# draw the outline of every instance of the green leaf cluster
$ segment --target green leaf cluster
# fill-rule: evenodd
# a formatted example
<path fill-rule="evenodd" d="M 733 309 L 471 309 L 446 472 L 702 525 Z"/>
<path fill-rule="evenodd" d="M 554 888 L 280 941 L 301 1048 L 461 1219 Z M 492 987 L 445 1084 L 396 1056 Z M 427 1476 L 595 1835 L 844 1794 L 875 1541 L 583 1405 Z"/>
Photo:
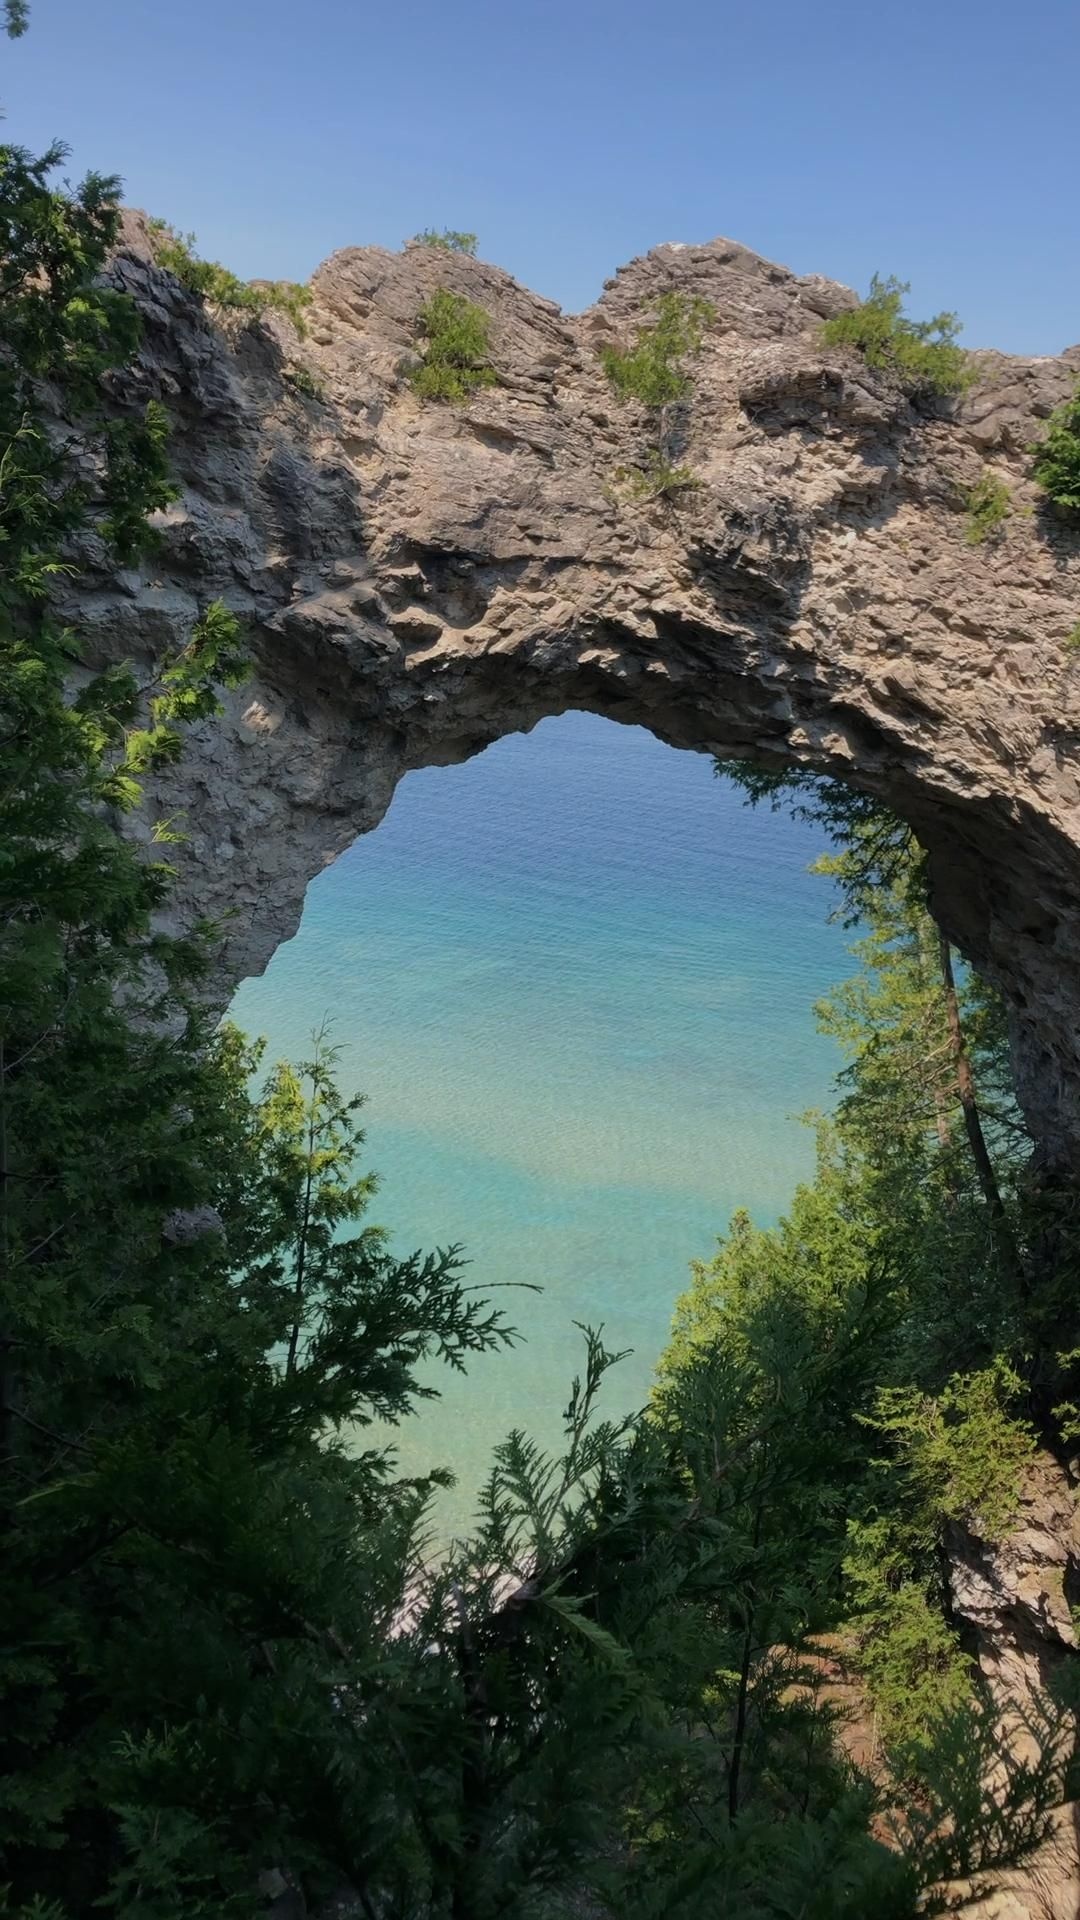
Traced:
<path fill-rule="evenodd" d="M 497 384 L 497 375 L 490 361 L 491 318 L 480 306 L 449 290 L 438 288 L 422 306 L 417 318 L 417 330 L 423 345 L 423 359 L 408 372 L 409 385 L 420 398 L 457 403 L 465 402 L 475 391 Z"/>
<path fill-rule="evenodd" d="M 655 321 L 639 329 L 634 345 L 626 350 L 606 345 L 601 351 L 601 363 L 617 396 L 624 401 L 633 400 L 650 409 L 663 409 L 686 399 L 690 391 L 690 381 L 683 362 L 700 350 L 706 329 L 714 316 L 711 304 L 701 298 L 670 290 L 655 301 Z"/>
<path fill-rule="evenodd" d="M 323 384 L 308 367 L 298 362 L 291 362 L 285 368 L 284 377 L 291 386 L 306 397 L 319 402 L 326 401 L 326 390 Z"/>
<path fill-rule="evenodd" d="M 872 798 L 811 772 L 777 774 L 726 764 L 752 802 L 786 804 L 827 833 L 836 850 L 817 864 L 840 886 L 838 914 L 862 935 L 855 948 L 861 971 L 818 1005 L 819 1026 L 839 1041 L 848 1058 L 818 1180 L 772 1235 L 749 1230 L 757 1268 L 798 1289 L 809 1249 L 838 1272 L 879 1268 L 891 1275 L 888 1326 L 876 1352 L 872 1398 L 854 1409 L 860 1427 L 880 1445 L 859 1452 L 843 1489 L 846 1540 L 838 1547 L 848 1619 L 840 1622 L 870 1695 L 885 1743 L 917 1744 L 939 1713 L 959 1712 L 973 1696 L 974 1677 L 948 1618 L 942 1571 L 945 1536 L 958 1526 L 989 1540 L 1007 1534 L 1033 1450 L 1030 1410 L 1071 1356 L 1057 1357 L 1061 1330 L 1073 1324 L 1064 1302 L 1070 1246 L 1048 1255 L 1045 1223 L 1025 1217 L 1024 1178 L 1030 1147 L 1013 1098 L 1003 1011 L 983 983 L 956 970 L 947 944 L 928 914 L 922 854 L 909 829 Z M 727 1312 L 733 1253 L 725 1248 L 723 1267 L 698 1279 L 690 1305 L 690 1329 L 707 1337 Z M 853 1236 L 840 1259 L 823 1234 L 822 1217 Z M 672 1352 L 676 1359 L 688 1333 L 677 1321 Z M 1033 1279 L 1036 1244 L 1042 1269 Z"/>
<path fill-rule="evenodd" d="M 304 332 L 304 311 L 311 301 L 311 289 L 304 284 L 287 281 L 243 281 L 221 264 L 200 258 L 196 252 L 196 235 L 179 233 L 161 219 L 149 222 L 157 265 L 171 273 L 190 291 L 211 304 L 222 308 L 260 313 L 273 310 L 285 313 L 302 336 Z"/>
<path fill-rule="evenodd" d="M 700 484 L 691 468 L 677 461 L 676 454 L 681 448 L 681 427 L 676 416 L 684 411 L 692 386 L 684 362 L 700 350 L 706 329 L 714 316 L 712 306 L 700 297 L 669 290 L 654 302 L 655 321 L 640 328 L 633 346 L 627 349 L 608 346 L 601 349 L 601 362 L 615 393 L 623 402 L 636 401 L 654 416 L 655 443 L 649 447 L 640 466 L 618 468 L 608 491 L 613 500 L 647 501 L 670 500 Z"/>
<path fill-rule="evenodd" d="M 1071 513 L 1080 512 L 1080 386 L 1074 395 L 1051 415 L 1046 432 L 1034 447 L 1034 477 L 1054 505 Z"/>
<path fill-rule="evenodd" d="M 967 495 L 965 538 L 970 545 L 980 545 L 1000 531 L 1010 514 L 1012 505 L 1010 489 L 993 474 L 985 473 Z"/>
<path fill-rule="evenodd" d="M 474 233 L 448 229 L 436 230 L 429 227 L 413 235 L 407 245 L 422 246 L 448 252 L 463 254 L 470 257 L 475 257 L 479 237 Z"/>
<path fill-rule="evenodd" d="M 628 499 L 636 502 L 672 498 L 680 493 L 694 490 L 702 483 L 689 466 L 673 464 L 663 459 L 659 452 L 654 452 L 643 466 L 623 467 L 616 469 L 613 477 L 612 492 L 614 497 Z"/>
<path fill-rule="evenodd" d="M 832 316 L 823 326 L 822 339 L 827 346 L 849 346 L 861 353 L 869 367 L 892 376 L 913 395 L 960 395 L 976 376 L 966 352 L 956 343 L 961 327 L 956 314 L 944 311 L 925 321 L 914 321 L 903 311 L 903 301 L 910 285 L 891 276 L 883 279 L 874 275 L 867 298 L 855 308 Z"/>

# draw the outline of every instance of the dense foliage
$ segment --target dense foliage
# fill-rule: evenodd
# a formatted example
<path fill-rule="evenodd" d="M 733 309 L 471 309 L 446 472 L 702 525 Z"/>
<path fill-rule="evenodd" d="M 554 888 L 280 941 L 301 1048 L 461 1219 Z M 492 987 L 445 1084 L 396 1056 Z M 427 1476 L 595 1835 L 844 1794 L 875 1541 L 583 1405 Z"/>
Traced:
<path fill-rule="evenodd" d="M 466 401 L 474 391 L 497 384 L 497 376 L 490 362 L 490 317 L 480 306 L 455 293 L 439 287 L 422 306 L 417 319 L 417 329 L 423 345 L 423 358 L 409 373 L 409 383 L 420 398 L 456 402 Z"/>
<path fill-rule="evenodd" d="M 822 333 L 824 344 L 856 348 L 871 368 L 892 375 L 913 394 L 955 395 L 971 384 L 974 373 L 965 351 L 956 344 L 961 325 L 955 313 L 942 312 L 925 321 L 914 321 L 903 311 L 903 300 L 910 287 L 892 276 L 883 279 L 874 275 L 867 298 L 854 308 L 835 315 L 825 323 Z"/>
<path fill-rule="evenodd" d="M 149 687 L 125 669 L 82 667 L 77 635 L 54 624 L 45 595 L 78 534 L 93 527 L 128 559 L 151 538 L 145 513 L 166 501 L 160 416 L 104 415 L 112 367 L 126 361 L 138 338 L 134 309 L 97 278 L 116 229 L 114 183 L 93 177 L 71 198 L 50 187 L 58 150 L 37 161 L 10 147 L 0 152 L 0 221 L 5 229 L 0 407 L 5 572 L 0 611 L 0 727 L 5 743 L 0 876 L 0 1602 L 9 1638 L 0 1678 L 0 1878 L 11 1913 L 85 1913 L 102 1900 L 143 1916 L 250 1907 L 255 1871 L 283 1842 L 275 1803 L 290 1772 L 311 1791 L 311 1752 L 297 1690 L 322 1717 L 341 1652 L 332 1624 L 361 1582 L 367 1631 L 383 1631 L 403 1576 L 382 1542 L 407 1535 L 416 1489 L 391 1487 L 382 1455 L 348 1458 L 332 1437 L 342 1424 L 395 1415 L 409 1401 L 420 1354 L 439 1351 L 452 1363 L 504 1336 L 491 1313 L 463 1293 L 454 1252 L 394 1262 L 373 1232 L 345 1230 L 367 1195 L 349 1171 L 360 1139 L 318 1048 L 302 1084 L 282 1069 L 254 1106 L 246 1090 L 252 1059 L 234 1035 L 213 1040 L 192 997 L 205 950 L 154 931 L 169 869 L 115 832 L 114 813 L 137 805 L 144 775 L 179 752 L 181 726 L 215 710 L 214 686 L 243 672 L 235 623 L 222 607 L 208 606 L 181 658 L 163 662 Z M 44 410 L 58 390 L 82 439 L 81 458 L 45 430 Z M 276 1776 L 259 1755 L 280 1721 Z"/>
<path fill-rule="evenodd" d="M 947 940 L 928 914 L 923 856 L 909 831 L 872 798 L 810 773 L 775 775 L 726 766 L 753 800 L 788 804 L 826 830 L 838 850 L 818 863 L 840 885 L 841 914 L 859 924 L 861 972 L 819 1005 L 819 1023 L 848 1053 L 835 1120 L 824 1137 L 822 1182 L 841 1194 L 829 1217 L 870 1258 L 892 1274 L 890 1328 L 876 1361 L 874 1401 L 859 1417 L 883 1445 L 847 1483 L 849 1541 L 844 1570 L 853 1610 L 849 1628 L 883 1728 L 906 1738 L 925 1726 L 935 1701 L 962 1700 L 972 1689 L 970 1668 L 946 1619 L 942 1545 L 950 1522 L 990 1539 L 1009 1525 L 1034 1431 L 1061 1439 L 1053 1398 L 1073 1391 L 1075 1306 L 1070 1302 L 1073 1234 L 1046 1234 L 1046 1217 L 1025 1186 L 1030 1146 L 1012 1095 L 1003 1010 L 983 981 L 957 967 Z"/>
<path fill-rule="evenodd" d="M 137 314 L 101 275 L 116 230 L 115 183 L 95 177 L 66 194 L 51 183 L 60 157 L 0 149 L 0 533 L 5 559 L 0 614 L 0 1465 L 0 1607 L 9 1633 L 0 1662 L 0 1909 L 6 1919 L 248 1920 L 272 1888 L 295 1883 L 311 1911 L 338 1897 L 367 1920 L 551 1920 L 592 1907 L 632 1919 L 905 1919 L 943 1909 L 945 1882 L 1023 1857 L 1061 1789 L 1066 1729 L 1048 1716 L 1031 1766 L 1003 1745 L 940 1611 L 940 1529 L 948 1518 L 988 1527 L 1006 1520 L 1031 1443 L 1001 1328 L 1020 1357 L 1031 1326 L 1018 1285 L 1015 1118 L 1005 1096 L 990 1116 L 969 1085 L 999 1053 L 994 1017 L 914 918 L 919 863 L 902 829 L 852 802 L 838 872 L 875 945 L 864 985 L 836 996 L 826 1015 L 852 1062 L 834 1134 L 822 1133 L 820 1176 L 773 1234 L 742 1218 L 681 1309 L 648 1418 L 605 1423 L 598 1402 L 612 1356 L 589 1330 L 557 1458 L 515 1432 L 498 1450 L 472 1542 L 435 1557 L 425 1520 L 430 1483 L 403 1480 L 370 1425 L 400 1419 L 433 1385 L 425 1359 L 462 1368 L 513 1337 L 499 1315 L 465 1284 L 457 1248 L 397 1259 L 367 1217 L 359 1105 L 338 1093 L 333 1049 L 317 1034 L 307 1063 L 272 1068 L 232 1029 L 210 1032 L 197 995 L 211 935 L 164 935 L 169 828 L 124 838 L 116 816 L 147 804 L 143 785 L 243 670 L 241 636 L 225 607 L 205 607 L 184 650 L 141 683 L 125 668 L 95 669 L 49 607 L 89 539 L 136 563 L 170 494 L 166 414 L 126 409 L 121 373 L 138 342 Z M 838 1743 L 819 1643 L 846 1632 L 879 1700 L 891 1779 L 857 1769 Z M 427 330 L 429 367 L 442 325 L 457 344 L 443 371 L 493 377 L 456 304 Z M 922 1705 L 901 1720 L 895 1699 L 909 1675 Z M 888 1809 L 897 1831 L 890 1847 L 869 1826 Z"/>
<path fill-rule="evenodd" d="M 1045 433 L 1034 449 L 1034 476 L 1053 504 L 1070 512 L 1080 512 L 1080 386 L 1075 394 L 1052 414 Z"/>

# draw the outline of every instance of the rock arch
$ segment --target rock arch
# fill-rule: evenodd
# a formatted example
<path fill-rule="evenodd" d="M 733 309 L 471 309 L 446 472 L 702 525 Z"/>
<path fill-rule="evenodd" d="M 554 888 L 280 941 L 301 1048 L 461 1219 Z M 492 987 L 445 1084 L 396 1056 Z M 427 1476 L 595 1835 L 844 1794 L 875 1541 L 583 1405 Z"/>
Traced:
<path fill-rule="evenodd" d="M 144 352 L 126 400 L 159 395 L 173 414 L 182 499 L 161 520 L 161 552 L 142 570 L 97 576 L 72 610 L 98 658 L 153 656 L 185 630 L 198 606 L 219 595 L 249 621 L 254 673 L 221 724 L 202 728 L 160 803 L 188 819 L 176 915 L 230 913 L 223 963 L 231 981 L 260 968 L 297 924 L 308 879 L 383 814 L 402 771 L 464 758 L 501 734 L 574 706 L 645 725 L 674 745 L 838 772 L 890 802 L 930 848 L 936 911 L 956 943 L 1002 985 L 1012 1009 L 1021 1097 L 1049 1162 L 1080 1166 L 1080 670 L 1064 642 L 1080 618 L 1080 535 L 1041 513 L 1025 454 L 1042 418 L 1073 389 L 1080 347 L 1055 360 L 979 355 L 980 381 L 960 407 L 919 410 L 850 355 L 820 345 L 821 322 L 854 296 L 820 277 L 799 278 L 730 242 L 658 249 L 620 271 L 593 310 L 572 320 L 492 266 L 423 248 L 340 251 L 317 272 L 304 340 L 283 317 L 209 316 L 150 257 L 145 222 L 129 214 L 114 272 L 145 312 Z M 611 476 L 641 456 L 646 422 L 611 398 L 596 347 L 630 334 L 654 295 L 672 287 L 706 296 L 717 316 L 696 364 L 683 456 L 700 483 L 674 503 L 618 503 Z M 418 402 L 400 376 L 422 300 L 440 283 L 465 293 L 490 311 L 500 383 L 458 410 Z M 976 547 L 966 541 L 965 494 L 988 467 L 1012 488 L 1014 510 L 1000 538 Z"/>

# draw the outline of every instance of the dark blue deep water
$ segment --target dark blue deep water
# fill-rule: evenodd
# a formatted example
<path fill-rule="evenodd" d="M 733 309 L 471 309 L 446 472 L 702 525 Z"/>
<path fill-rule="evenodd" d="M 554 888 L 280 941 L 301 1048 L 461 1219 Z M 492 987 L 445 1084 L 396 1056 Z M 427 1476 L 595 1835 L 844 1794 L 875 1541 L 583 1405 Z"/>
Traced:
<path fill-rule="evenodd" d="M 527 1338 L 515 1352 L 478 1361 L 467 1378 L 442 1377 L 443 1395 L 397 1433 L 400 1458 L 409 1471 L 444 1462 L 460 1476 L 443 1518 L 456 1526 L 466 1520 L 493 1441 L 517 1424 L 551 1441 L 581 1347 L 573 1321 L 603 1322 L 611 1344 L 635 1350 L 611 1378 L 611 1411 L 641 1402 L 690 1259 L 708 1256 L 736 1205 L 771 1223 L 812 1165 L 812 1138 L 797 1116 L 830 1101 L 836 1050 L 813 1029 L 812 1002 L 851 969 L 843 932 L 829 923 L 830 883 L 807 872 L 821 837 L 783 815 L 749 810 L 704 758 L 668 749 L 643 731 L 574 713 L 503 740 L 464 766 L 413 773 L 402 782 L 385 822 L 312 883 L 300 931 L 236 997 L 232 1014 L 249 1032 L 267 1035 L 272 1056 L 302 1057 L 312 1028 L 328 1013 L 347 1086 L 367 1093 L 367 1159 L 383 1176 L 372 1216 L 391 1227 L 398 1250 L 463 1241 L 477 1285 L 528 1280 L 544 1290 L 498 1295 Z"/>

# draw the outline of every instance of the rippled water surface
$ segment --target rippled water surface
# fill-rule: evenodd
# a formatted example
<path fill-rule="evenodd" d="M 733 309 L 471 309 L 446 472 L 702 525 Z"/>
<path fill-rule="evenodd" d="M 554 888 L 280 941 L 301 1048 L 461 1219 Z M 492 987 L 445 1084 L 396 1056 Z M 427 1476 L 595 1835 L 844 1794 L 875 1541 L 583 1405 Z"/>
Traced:
<path fill-rule="evenodd" d="M 410 1471 L 445 1462 L 460 1476 L 443 1518 L 462 1525 L 495 1440 L 517 1424 L 551 1440 L 581 1346 L 573 1321 L 603 1322 L 611 1344 L 635 1350 L 611 1378 L 610 1409 L 640 1403 L 691 1258 L 707 1255 L 734 1206 L 747 1205 L 762 1222 L 774 1219 L 812 1163 L 812 1140 L 796 1116 L 829 1100 L 836 1051 L 813 1027 L 811 1002 L 850 969 L 844 933 L 827 923 L 830 887 L 806 871 L 821 838 L 784 816 L 746 809 L 704 758 L 668 749 L 643 731 L 573 713 L 505 739 L 465 765 L 407 775 L 384 822 L 311 884 L 300 931 L 236 997 L 232 1014 L 249 1032 L 266 1034 L 273 1057 L 303 1055 L 312 1027 L 328 1013 L 347 1085 L 367 1092 L 367 1157 L 383 1178 L 372 1216 L 392 1227 L 397 1250 L 464 1241 L 477 1285 L 528 1280 L 544 1290 L 499 1295 L 527 1340 L 512 1353 L 478 1361 L 466 1379 L 441 1374 L 442 1396 L 398 1432 L 399 1455 Z"/>

